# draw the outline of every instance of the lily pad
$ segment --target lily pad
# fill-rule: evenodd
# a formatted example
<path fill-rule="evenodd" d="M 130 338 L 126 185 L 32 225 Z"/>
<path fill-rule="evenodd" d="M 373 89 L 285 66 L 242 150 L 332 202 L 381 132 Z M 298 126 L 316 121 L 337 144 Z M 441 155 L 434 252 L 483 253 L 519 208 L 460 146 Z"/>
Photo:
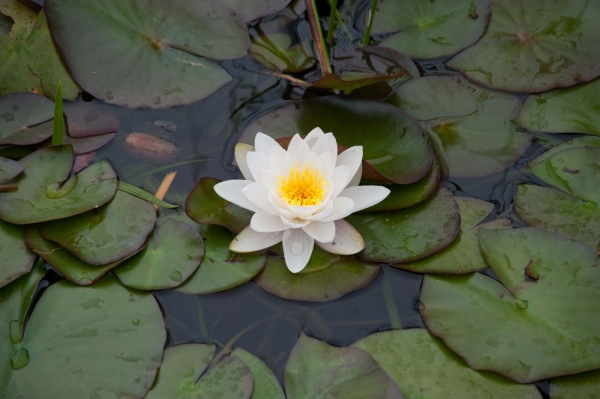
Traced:
<path fill-rule="evenodd" d="M 25 232 L 25 240 L 28 247 L 34 252 L 41 256 L 44 260 L 64 277 L 72 283 L 83 286 L 93 284 L 104 275 L 127 259 L 128 257 L 119 260 L 113 263 L 103 266 L 91 265 L 82 261 L 70 252 L 54 242 L 45 239 L 39 232 L 37 225 L 31 225 L 26 227 Z M 144 249 L 144 245 L 138 252 Z"/>
<path fill-rule="evenodd" d="M 20 174 L 25 168 L 25 166 L 19 162 L 6 158 L 0 157 L 0 184 L 4 183 L 11 180 Z"/>
<path fill-rule="evenodd" d="M 230 76 L 216 63 L 209 59 L 233 59 L 246 55 L 249 40 L 247 30 L 233 12 L 218 2 L 207 0 L 175 0 L 167 2 L 156 0 L 131 1 L 109 0 L 98 2 L 83 0 L 48 0 L 45 7 L 54 40 L 73 77 L 83 89 L 102 101 L 130 107 L 159 108 L 185 104 L 204 98 L 231 80 Z M 107 58 L 116 62 L 106 62 Z"/>
<path fill-rule="evenodd" d="M 51 38 L 44 9 L 37 15 L 29 8 L 16 0 L 9 0 L 4 2 L 1 12 L 11 17 L 15 22 L 9 36 L 0 35 L 0 68 L 3 72 L 0 84 L 0 97 L 15 92 L 31 92 L 41 94 L 54 99 L 58 83 L 62 81 L 62 91 L 64 100 L 74 100 L 78 95 L 80 90 L 65 68 Z"/>
<path fill-rule="evenodd" d="M 277 379 L 273 373 L 262 360 L 250 353 L 240 348 L 236 348 L 231 354 L 244 362 L 248 367 L 253 375 L 254 385 L 253 391 L 250 399 L 285 399 L 285 396 L 281 387 Z"/>
<path fill-rule="evenodd" d="M 267 257 L 265 253 L 236 254 L 229 251 L 229 246 L 235 235 L 220 226 L 210 225 L 200 225 L 199 230 L 204 242 L 205 255 L 197 270 L 181 285 L 177 287 L 177 291 L 190 294 L 207 294 L 227 290 L 248 282 L 264 268 Z"/>
<path fill-rule="evenodd" d="M 68 250 L 83 261 L 93 265 L 106 265 L 117 261 L 139 250 L 154 227 L 156 219 L 156 211 L 150 203 L 119 190 L 112 201 L 102 207 L 56 222 L 50 222 L 39 225 L 39 230 L 43 237 L 57 243 Z"/>
<path fill-rule="evenodd" d="M 292 39 L 290 35 L 285 33 L 272 33 L 270 34 L 264 34 L 252 37 L 249 53 L 252 57 L 263 66 L 268 69 L 292 73 L 300 72 L 310 68 L 315 65 L 316 61 L 314 57 L 307 54 L 302 43 L 292 44 Z"/>
<path fill-rule="evenodd" d="M 531 169 L 548 160 L 547 159 L 564 150 L 585 147 L 600 147 L 600 137 L 586 136 L 582 136 L 577 138 L 565 141 L 558 145 L 555 145 L 539 156 L 537 157 L 528 164 L 529 169 Z M 543 168 L 537 168 L 537 174 L 543 173 Z"/>
<path fill-rule="evenodd" d="M 188 224 L 174 220 L 167 220 L 162 226 L 151 235 L 146 249 L 125 262 L 118 268 L 113 270 L 123 284 L 132 288 L 147 290 L 155 290 L 173 288 L 185 282 L 197 269 L 204 255 L 204 244 L 198 231 Z"/>
<path fill-rule="evenodd" d="M 31 269 L 36 257 L 34 253 L 28 249 L 25 243 L 25 228 L 22 226 L 10 224 L 0 220 L 0 287 L 4 286 L 24 274 L 28 273 Z"/>
<path fill-rule="evenodd" d="M 26 170 L 14 181 L 20 185 L 18 191 L 4 193 L 0 193 L 0 218 L 8 222 L 18 224 L 28 224 L 64 218 L 85 212 L 103 205 L 114 197 L 117 187 L 117 179 L 114 171 L 106 160 L 102 160 L 88 167 L 69 179 L 70 172 L 73 162 L 73 148 L 69 145 L 63 145 L 39 150 L 21 159 L 21 163 L 26 165 Z"/>
<path fill-rule="evenodd" d="M 247 210 L 229 202 L 222 198 L 214 191 L 214 186 L 221 181 L 210 177 L 203 177 L 194 187 L 186 199 L 185 210 L 187 215 L 194 221 L 200 224 L 215 224 L 223 226 L 235 233 L 238 233 L 250 224 L 250 220 L 253 213 Z"/>
<path fill-rule="evenodd" d="M 535 386 L 518 384 L 493 373 L 476 371 L 469 368 L 460 357 L 453 353 L 437 338 L 431 335 L 425 329 L 408 329 L 391 331 L 373 334 L 352 345 L 370 353 L 377 362 L 394 380 L 407 399 L 438 399 L 448 397 L 449 391 L 453 397 L 464 399 L 480 399 L 484 397 L 490 399 L 543 399 Z"/>
<path fill-rule="evenodd" d="M 365 248 L 357 255 L 362 259 L 373 262 L 404 263 L 420 259 L 438 252 L 450 245 L 458 233 L 460 225 L 460 216 L 457 205 L 452 195 L 448 190 L 441 188 L 424 202 L 410 208 L 392 211 L 385 211 L 351 215 L 346 220 L 354 226 L 362 236 L 365 242 Z"/>
<path fill-rule="evenodd" d="M 91 103 L 79 101 L 65 104 L 64 111 L 68 127 L 68 136 L 74 139 L 78 139 L 115 133 L 119 131 L 120 125 L 120 121 L 114 113 L 108 111 L 94 102 Z"/>
<path fill-rule="evenodd" d="M 594 248 L 600 249 L 600 208 L 595 204 L 580 199 L 556 189 L 536 186 L 527 184 L 519 186 L 514 204 L 518 215 L 523 222 L 531 227 L 535 227 L 566 236 L 582 242 Z"/>
<path fill-rule="evenodd" d="M 596 399 L 600 390 L 600 370 L 575 375 L 553 379 L 550 381 L 550 399 Z"/>
<path fill-rule="evenodd" d="M 476 177 L 488 175 L 506 169 L 521 157 L 529 145 L 532 138 L 529 134 L 517 131 L 510 121 L 519 102 L 518 98 L 511 94 L 497 92 L 478 87 L 457 76 L 431 76 L 409 81 L 401 86 L 388 100 L 418 120 L 427 130 L 438 147 L 441 160 L 448 163 L 450 177 Z"/>
<path fill-rule="evenodd" d="M 592 318 L 600 309 L 600 256 L 591 248 L 573 240 L 538 229 L 523 228 L 497 231 L 483 229 L 479 231 L 480 246 L 486 261 L 498 277 L 500 282 L 479 273 L 462 276 L 426 275 L 421 292 L 421 313 L 430 332 L 442 339 L 448 347 L 461 356 L 471 368 L 496 372 L 521 383 L 536 381 L 551 377 L 583 372 L 600 367 L 600 325 Z"/>
<path fill-rule="evenodd" d="M 493 204 L 478 199 L 462 197 L 456 197 L 455 199 L 459 207 L 461 219 L 461 226 L 457 238 L 447 247 L 434 255 L 412 262 L 395 265 L 397 267 L 418 273 L 462 274 L 484 269 L 488 267 L 480 252 L 478 236 L 480 228 L 491 229 L 511 229 L 511 223 L 509 219 L 499 219 L 480 224 L 479 223 L 489 215 L 494 208 Z"/>
<path fill-rule="evenodd" d="M 106 276 L 92 287 L 80 287 L 63 280 L 51 286 L 46 290 L 34 309 L 25 331 L 20 349 L 13 356 L 13 364 L 19 359 L 10 376 L 5 392 L 5 397 L 16 398 L 59 397 L 78 398 L 98 396 L 105 397 L 143 397 L 150 388 L 161 362 L 166 333 L 160 309 L 152 295 L 129 290 L 120 285 L 115 277 Z M 74 378 L 73 374 L 79 374 L 84 377 Z"/>
<path fill-rule="evenodd" d="M 290 0 L 267 0 L 269 1 L 261 0 L 221 0 L 221 2 L 234 11 L 244 22 L 249 22 L 258 18 L 273 14 L 285 8 L 290 2 Z"/>
<path fill-rule="evenodd" d="M 379 264 L 366 262 L 350 257 L 337 257 L 338 261 L 328 262 L 327 267 L 319 271 L 294 274 L 289 271 L 283 258 L 277 257 L 269 257 L 264 269 L 253 281 L 264 290 L 279 297 L 298 301 L 321 302 L 330 301 L 369 285 L 378 275 L 380 270 Z"/>
<path fill-rule="evenodd" d="M 431 168 L 434 156 L 428 140 L 420 126 L 404 113 L 396 108 L 380 102 L 355 98 L 344 98 L 337 96 L 327 96 L 311 100 L 288 103 L 254 121 L 243 133 L 240 142 L 253 144 L 256 133 L 262 132 L 276 139 L 294 136 L 297 132 L 304 136 L 317 126 L 321 127 L 325 132 L 333 132 L 339 145 L 346 148 L 359 145 L 364 147 L 363 178 L 368 178 L 369 168 L 374 170 L 374 174 L 399 184 L 408 184 L 416 182 L 423 178 Z M 365 132 L 369 132 L 369 140 L 365 142 Z"/>
<path fill-rule="evenodd" d="M 559 0 L 545 0 L 524 2 L 519 0 L 491 0 L 493 12 L 491 20 L 483 36 L 478 43 L 459 54 L 446 64 L 450 67 L 459 71 L 473 81 L 492 88 L 513 92 L 540 92 L 588 81 L 600 75 L 598 64 L 600 60 L 600 50 L 596 44 L 597 30 L 597 20 L 600 16 L 600 3 L 586 0 L 578 0 L 566 3 Z"/>
<path fill-rule="evenodd" d="M 397 50 L 413 58 L 424 59 L 431 59 L 451 55 L 475 43 L 482 35 L 489 21 L 491 12 L 490 0 L 448 0 L 440 2 L 425 2 L 418 0 L 394 0 L 379 3 L 376 11 L 371 33 L 376 34 L 399 32 L 383 40 L 379 45 Z"/>
<path fill-rule="evenodd" d="M 50 137 L 53 131 L 54 102 L 42 96 L 31 93 L 14 93 L 0 98 L 0 144 L 5 144 L 26 145 L 38 143 Z"/>
<path fill-rule="evenodd" d="M 362 399 L 366 398 L 381 399 L 402 399 L 402 394 L 392 379 L 377 363 L 371 355 L 361 349 L 351 347 L 343 348 L 334 347 L 318 340 L 309 337 L 302 333 L 292 351 L 284 369 L 284 382 L 287 399 L 323 398 L 340 399 Z"/>
<path fill-rule="evenodd" d="M 584 133 L 596 135 L 600 135 L 600 123 L 597 116 L 600 108 L 600 79 L 565 89 L 554 90 L 543 94 L 529 96 L 525 102 L 514 122 L 522 127 L 533 131 L 555 133 Z"/>

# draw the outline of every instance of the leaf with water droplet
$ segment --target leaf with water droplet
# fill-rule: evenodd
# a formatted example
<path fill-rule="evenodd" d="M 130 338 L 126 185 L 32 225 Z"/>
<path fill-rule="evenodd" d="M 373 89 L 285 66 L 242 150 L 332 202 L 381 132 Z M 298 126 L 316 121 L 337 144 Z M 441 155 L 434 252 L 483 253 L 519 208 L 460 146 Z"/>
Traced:
<path fill-rule="evenodd" d="M 236 348 L 231 354 L 230 356 L 238 358 L 243 361 L 250 370 L 254 381 L 252 395 L 249 399 L 285 399 L 285 396 L 281 387 L 277 379 L 273 373 L 260 358 L 240 348 Z"/>
<path fill-rule="evenodd" d="M 25 244 L 25 228 L 21 226 L 10 224 L 0 220 L 0 287 L 5 285 L 16 279 L 20 276 L 27 273 L 31 270 L 33 264 L 36 257 L 34 253 L 27 248 Z"/>
<path fill-rule="evenodd" d="M 23 92 L 10 94 L 0 98 L 0 144 L 7 144 L 26 145 L 38 143 L 49 138 L 52 134 L 53 128 L 53 120 L 54 103 L 50 100 L 42 96 L 36 94 Z"/>
<path fill-rule="evenodd" d="M 1 157 L 0 158 L 0 185 L 11 180 L 20 174 L 25 169 L 24 165 L 17 161 Z"/>

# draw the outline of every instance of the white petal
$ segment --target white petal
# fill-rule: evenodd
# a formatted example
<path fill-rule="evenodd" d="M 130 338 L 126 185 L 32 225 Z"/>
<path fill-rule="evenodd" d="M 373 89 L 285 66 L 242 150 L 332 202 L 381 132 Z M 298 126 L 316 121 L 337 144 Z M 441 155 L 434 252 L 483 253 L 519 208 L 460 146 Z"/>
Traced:
<path fill-rule="evenodd" d="M 358 186 L 360 183 L 362 175 L 362 161 L 357 171 L 348 184 L 347 187 L 351 187 Z"/>
<path fill-rule="evenodd" d="M 304 140 L 309 147 L 311 147 L 315 144 L 317 140 L 323 136 L 324 136 L 324 133 L 322 129 L 318 127 L 316 127 L 306 136 Z"/>
<path fill-rule="evenodd" d="M 331 198 L 336 198 L 347 186 L 350 180 L 350 176 L 349 171 L 347 166 L 342 165 L 335 168 L 330 181 Z"/>
<path fill-rule="evenodd" d="M 266 188 L 263 184 L 254 182 L 250 182 L 251 184 L 247 185 L 242 191 L 242 195 L 251 203 L 255 206 L 256 210 L 254 212 L 265 211 L 269 213 L 276 214 L 275 210 L 271 204 L 268 200 L 268 192 Z"/>
<path fill-rule="evenodd" d="M 251 223 L 251 227 L 253 231 L 265 233 L 276 232 L 282 231 L 287 229 L 288 227 L 284 224 L 279 216 L 269 213 L 260 211 L 256 213 L 252 216 Z"/>
<path fill-rule="evenodd" d="M 292 155 L 294 159 L 300 162 L 303 162 L 310 152 L 310 148 L 300 136 L 301 135 L 297 134 L 293 136 L 293 137 L 288 146 L 287 152 Z"/>
<path fill-rule="evenodd" d="M 281 147 L 279 143 L 269 136 L 263 133 L 259 132 L 255 138 L 255 151 L 264 155 L 269 156 L 271 152 L 272 147 Z"/>
<path fill-rule="evenodd" d="M 217 194 L 228 201 L 251 211 L 256 212 L 261 209 L 251 201 L 241 192 L 251 184 L 257 184 L 252 181 L 244 180 L 229 180 L 227 181 L 221 182 L 214 186 L 214 189 Z"/>
<path fill-rule="evenodd" d="M 337 161 L 337 154 L 333 154 L 328 152 L 325 152 L 319 156 L 319 158 L 323 174 L 324 174 L 326 179 L 329 180 L 335 169 Z"/>
<path fill-rule="evenodd" d="M 292 273 L 297 273 L 304 269 L 308 262 L 312 253 L 314 246 L 314 240 L 301 229 L 288 229 L 283 234 L 283 245 L 285 261 L 288 268 Z"/>
<path fill-rule="evenodd" d="M 340 196 L 336 198 L 333 202 L 333 210 L 331 214 L 320 221 L 324 222 L 329 221 L 334 221 L 339 219 L 343 219 L 353 213 L 355 208 L 355 204 L 353 200 L 349 198 Z"/>
<path fill-rule="evenodd" d="M 261 233 L 253 231 L 251 227 L 249 225 L 234 238 L 229 247 L 232 252 L 243 253 L 253 252 L 268 248 L 282 241 L 284 232 L 266 233 Z"/>
<path fill-rule="evenodd" d="M 363 154 L 363 146 L 356 146 L 350 148 L 338 155 L 337 160 L 336 166 L 344 165 L 348 167 L 351 180 L 355 175 L 361 166 L 362 162 Z"/>
<path fill-rule="evenodd" d="M 329 243 L 333 241 L 335 237 L 335 224 L 332 220 L 331 222 L 312 222 L 302 229 L 315 240 L 322 243 Z"/>
<path fill-rule="evenodd" d="M 236 163 L 245 179 L 251 181 L 255 180 L 252 175 L 248 166 L 247 156 L 249 152 L 254 152 L 254 147 L 250 145 L 243 143 L 237 143 L 235 147 L 235 159 Z"/>
<path fill-rule="evenodd" d="M 270 160 L 270 170 L 274 172 L 278 176 L 288 176 L 290 168 L 293 166 L 294 162 L 293 158 L 290 153 L 289 153 L 282 148 L 272 147 L 271 152 L 269 156 Z"/>
<path fill-rule="evenodd" d="M 334 206 L 334 201 L 328 201 L 328 202 L 323 209 L 313 215 L 307 216 L 306 219 L 312 221 L 319 221 L 329 216 L 333 212 Z"/>
<path fill-rule="evenodd" d="M 290 210 L 300 219 L 304 219 L 309 216 L 313 215 L 321 210 L 323 208 L 320 203 L 319 205 L 309 206 L 290 206 Z"/>
<path fill-rule="evenodd" d="M 354 187 L 349 187 L 345 189 L 340 193 L 340 197 L 347 197 L 353 200 L 355 204 L 354 213 L 372 206 L 384 200 L 389 194 L 390 190 L 381 186 L 356 186 Z"/>
<path fill-rule="evenodd" d="M 307 225 L 312 222 L 309 220 L 305 220 L 297 218 L 290 218 L 282 216 L 281 215 L 281 220 L 283 224 L 289 228 L 295 229 L 297 228 L 301 228 Z"/>
<path fill-rule="evenodd" d="M 335 154 L 338 152 L 337 143 L 335 138 L 332 133 L 326 133 L 323 137 L 319 138 L 316 142 L 311 148 L 311 150 L 319 155 L 325 152 L 329 152 Z"/>
<path fill-rule="evenodd" d="M 263 154 L 256 152 L 251 152 L 247 154 L 247 166 L 253 178 L 248 180 L 261 181 L 261 172 L 264 170 L 270 170 L 270 161 L 269 157 Z"/>
<path fill-rule="evenodd" d="M 360 252 L 364 247 L 364 240 L 360 234 L 351 224 L 344 220 L 335 220 L 336 232 L 334 240 L 330 243 L 324 244 L 317 241 L 316 244 L 323 249 L 328 252 L 339 255 L 351 255 Z"/>

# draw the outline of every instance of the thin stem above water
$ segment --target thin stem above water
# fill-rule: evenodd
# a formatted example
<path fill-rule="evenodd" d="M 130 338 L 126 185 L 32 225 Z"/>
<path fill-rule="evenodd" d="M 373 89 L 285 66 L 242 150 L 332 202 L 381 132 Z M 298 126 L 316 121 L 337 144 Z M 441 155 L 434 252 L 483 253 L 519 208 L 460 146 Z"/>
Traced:
<path fill-rule="evenodd" d="M 361 45 L 364 46 L 368 45 L 370 39 L 370 35 L 374 18 L 376 12 L 377 4 L 377 0 L 371 0 L 370 14 L 368 23 L 365 30 L 363 38 L 362 37 Z"/>
<path fill-rule="evenodd" d="M 331 74 L 332 70 L 327 49 L 323 35 L 316 7 L 315 0 L 305 0 L 307 9 L 307 13 L 312 34 L 315 44 L 320 65 L 324 75 Z"/>
<path fill-rule="evenodd" d="M 329 0 L 329 4 L 331 9 L 329 20 L 329 23 L 327 35 L 327 43 L 331 45 L 333 38 L 333 34 L 336 28 L 337 21 L 336 17 L 337 5 L 337 0 Z"/>

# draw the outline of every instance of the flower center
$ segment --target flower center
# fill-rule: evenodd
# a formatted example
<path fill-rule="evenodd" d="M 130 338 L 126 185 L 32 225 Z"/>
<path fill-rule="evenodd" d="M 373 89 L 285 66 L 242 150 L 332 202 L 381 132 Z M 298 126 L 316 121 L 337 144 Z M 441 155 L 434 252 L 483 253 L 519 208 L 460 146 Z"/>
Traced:
<path fill-rule="evenodd" d="M 278 191 L 281 195 L 281 199 L 286 202 L 291 206 L 313 206 L 321 203 L 327 192 L 328 181 L 325 180 L 325 177 L 321 171 L 308 165 L 303 168 L 301 168 L 298 162 L 290 170 L 288 177 L 278 176 L 278 183 L 279 188 Z"/>

